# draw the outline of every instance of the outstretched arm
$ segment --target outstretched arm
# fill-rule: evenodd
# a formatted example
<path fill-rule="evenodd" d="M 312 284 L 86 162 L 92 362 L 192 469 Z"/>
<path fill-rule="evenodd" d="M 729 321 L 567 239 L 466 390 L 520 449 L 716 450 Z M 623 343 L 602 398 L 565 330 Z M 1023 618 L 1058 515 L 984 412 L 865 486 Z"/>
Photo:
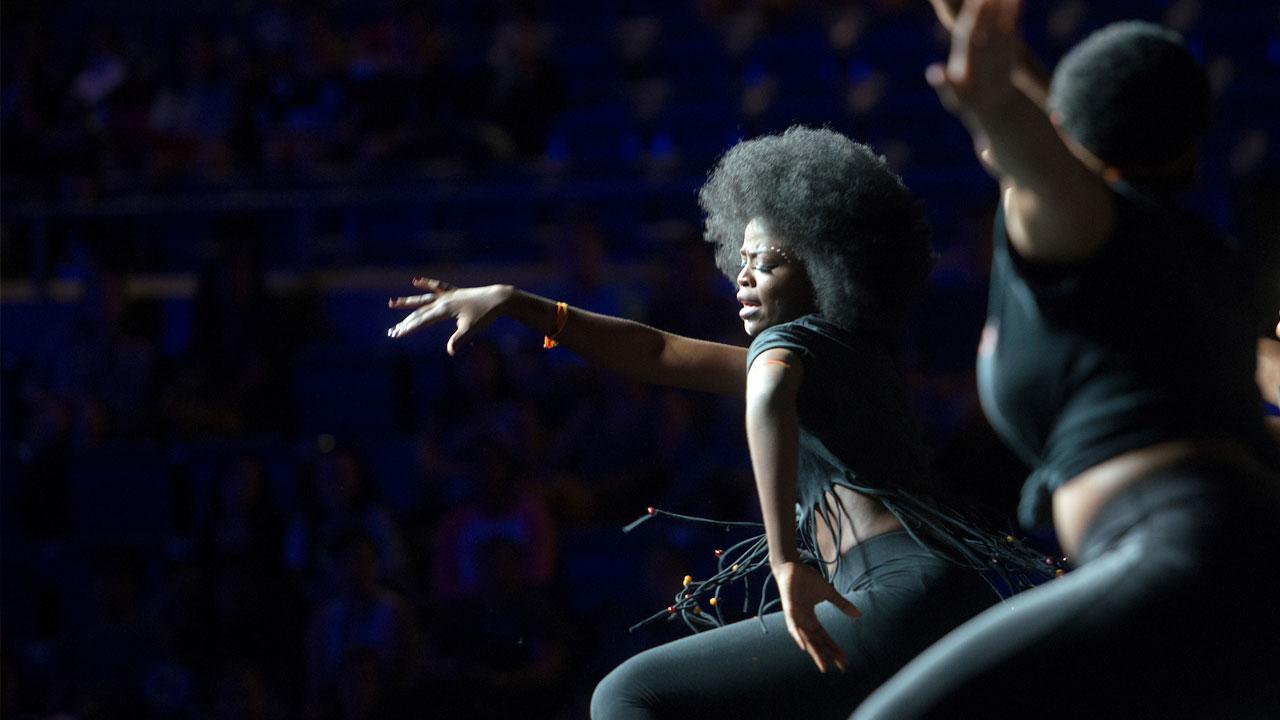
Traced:
<path fill-rule="evenodd" d="M 963 121 L 983 154 L 983 161 L 999 174 L 1010 242 L 1020 255 L 1034 262 L 1057 263 L 1081 260 L 1097 252 L 1110 234 L 1115 217 L 1110 192 L 1100 175 L 1101 167 L 1090 168 L 1074 155 L 1042 109 L 1015 87 L 1011 75 L 1022 42 L 1016 28 L 1021 0 L 966 0 L 954 23 L 950 55 L 946 63 L 928 67 L 927 78 L 947 107 Z"/>
<path fill-rule="evenodd" d="M 568 308 L 568 315 L 555 340 L 595 364 L 640 382 L 711 392 L 738 397 L 744 396 L 746 348 L 684 337 L 629 320 Z M 551 334 L 556 323 L 556 302 L 506 285 L 459 289 L 436 279 L 415 279 L 414 286 L 425 293 L 390 299 L 390 308 L 414 309 L 409 315 L 387 332 L 390 337 L 400 337 L 450 318 L 456 319 L 456 330 L 447 342 L 447 351 L 453 356 L 464 340 L 499 317 L 509 317 L 540 333 Z"/>
<path fill-rule="evenodd" d="M 829 583 L 818 570 L 801 562 L 795 539 L 795 511 L 799 454 L 799 428 L 797 397 L 804 369 L 790 351 L 772 348 L 756 358 L 748 374 L 746 420 L 748 443 L 768 544 L 771 570 L 778 585 L 786 627 L 796 643 L 810 655 L 822 673 L 833 667 L 845 670 L 848 664 L 843 652 L 818 621 L 814 608 L 819 602 L 830 601 L 849 616 L 858 617 L 861 613 Z"/>

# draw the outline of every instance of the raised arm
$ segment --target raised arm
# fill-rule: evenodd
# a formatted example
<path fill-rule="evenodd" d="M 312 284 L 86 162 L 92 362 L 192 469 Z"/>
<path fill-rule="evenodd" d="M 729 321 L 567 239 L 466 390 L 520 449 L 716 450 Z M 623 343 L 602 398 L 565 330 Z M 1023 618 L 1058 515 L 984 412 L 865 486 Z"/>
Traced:
<path fill-rule="evenodd" d="M 1101 176 L 1102 166 L 1090 167 L 1067 146 L 1044 111 L 1013 83 L 1013 69 L 1024 46 L 1017 29 L 1020 0 L 966 0 L 954 22 L 950 55 L 946 63 L 929 66 L 927 78 L 947 107 L 965 123 L 985 161 L 1000 177 L 1009 240 L 1020 255 L 1034 262 L 1059 263 L 1084 259 L 1096 252 L 1110 235 L 1115 216 L 1110 192 Z"/>
<path fill-rule="evenodd" d="M 637 381 L 740 397 L 744 396 L 746 348 L 679 336 L 636 322 L 568 307 L 562 328 L 554 339 L 590 362 Z M 418 279 L 413 283 L 423 294 L 390 299 L 389 307 L 414 310 L 387 333 L 398 338 L 452 317 L 458 323 L 445 348 L 453 356 L 466 338 L 500 317 L 509 317 L 540 333 L 551 334 L 557 323 L 556 302 L 504 284 L 473 288 L 457 288 L 438 280 Z"/>
<path fill-rule="evenodd" d="M 764 352 L 754 360 L 747 379 L 746 429 L 751 459 L 768 542 L 770 567 L 778 586 L 787 629 L 797 644 L 810 655 L 822 673 L 833 667 L 846 670 L 847 661 L 842 651 L 818 621 L 814 608 L 821 601 L 829 601 L 854 618 L 861 613 L 829 583 L 818 570 L 802 563 L 796 543 L 795 511 L 799 454 L 798 391 L 803 378 L 803 367 L 789 350 L 773 349 Z"/>

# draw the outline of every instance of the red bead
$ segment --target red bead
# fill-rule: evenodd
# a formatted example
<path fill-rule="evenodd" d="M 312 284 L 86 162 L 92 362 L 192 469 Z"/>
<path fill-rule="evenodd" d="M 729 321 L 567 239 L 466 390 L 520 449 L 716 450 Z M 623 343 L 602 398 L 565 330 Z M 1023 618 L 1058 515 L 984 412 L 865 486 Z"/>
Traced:
<path fill-rule="evenodd" d="M 673 606 L 668 606 L 667 610 L 668 614 L 671 614 L 675 612 L 675 607 Z"/>
<path fill-rule="evenodd" d="M 716 557 L 720 557 L 723 553 L 723 549 L 716 549 L 715 551 L 714 549 L 714 554 Z"/>
<path fill-rule="evenodd" d="M 1055 564 L 1054 558 L 1050 557 L 1045 557 L 1044 560 L 1045 564 L 1051 566 Z"/>
<path fill-rule="evenodd" d="M 656 512 L 656 511 L 655 507 L 651 506 L 650 505 L 647 509 L 647 514 L 653 516 Z"/>

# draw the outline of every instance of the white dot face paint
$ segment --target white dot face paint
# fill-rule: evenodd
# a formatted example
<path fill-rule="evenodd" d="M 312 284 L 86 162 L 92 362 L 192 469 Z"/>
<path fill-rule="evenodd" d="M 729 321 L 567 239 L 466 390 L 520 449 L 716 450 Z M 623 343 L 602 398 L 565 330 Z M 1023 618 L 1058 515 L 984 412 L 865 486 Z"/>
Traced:
<path fill-rule="evenodd" d="M 739 314 L 748 335 L 753 337 L 766 328 L 793 320 L 813 310 L 812 289 L 802 264 L 783 240 L 771 234 L 766 224 L 757 219 L 752 221 L 745 227 L 743 244 L 740 251 L 741 269 L 737 277 L 738 290 L 737 298 L 742 306 Z"/>

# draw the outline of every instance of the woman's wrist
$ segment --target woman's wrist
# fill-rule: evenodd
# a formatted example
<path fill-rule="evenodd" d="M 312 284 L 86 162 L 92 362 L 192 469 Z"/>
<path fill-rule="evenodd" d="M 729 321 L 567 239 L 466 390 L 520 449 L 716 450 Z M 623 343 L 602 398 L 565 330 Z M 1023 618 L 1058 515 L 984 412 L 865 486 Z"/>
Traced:
<path fill-rule="evenodd" d="M 790 551 L 775 554 L 772 551 L 769 555 L 769 562 L 771 570 L 775 572 L 789 565 L 800 563 L 800 556 L 798 550 L 792 549 Z"/>
<path fill-rule="evenodd" d="M 536 332 L 549 335 L 557 331 L 558 320 L 557 307 L 554 301 L 532 294 L 510 285 L 494 285 L 493 289 L 500 298 L 496 307 L 500 315 L 515 319 Z"/>
<path fill-rule="evenodd" d="M 499 299 L 498 308 L 501 311 L 505 311 L 512 302 L 515 297 L 520 291 L 515 286 L 507 284 L 496 284 L 489 287 L 497 294 Z"/>
<path fill-rule="evenodd" d="M 505 284 L 496 284 L 489 287 L 497 299 L 495 309 L 498 316 L 509 317 L 526 323 L 527 312 L 523 306 L 528 303 L 521 303 L 525 294 L 518 288 L 513 285 Z"/>

